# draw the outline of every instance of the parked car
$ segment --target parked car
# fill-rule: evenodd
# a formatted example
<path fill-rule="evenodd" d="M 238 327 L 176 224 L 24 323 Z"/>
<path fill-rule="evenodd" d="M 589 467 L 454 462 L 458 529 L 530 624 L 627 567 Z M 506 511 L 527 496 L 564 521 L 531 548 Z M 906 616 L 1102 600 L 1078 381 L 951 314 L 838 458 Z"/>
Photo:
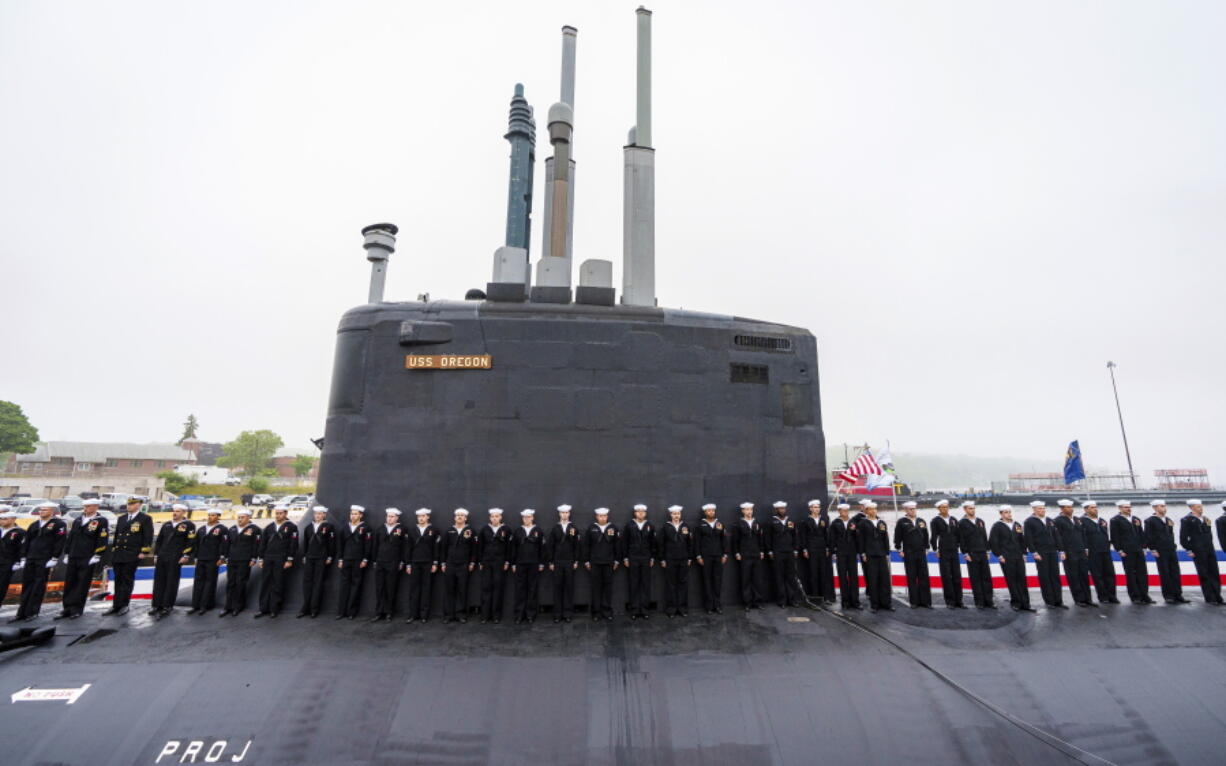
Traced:
<path fill-rule="evenodd" d="M 47 498 L 41 498 L 23 497 L 18 504 L 12 505 L 13 510 L 19 514 L 35 514 L 37 506 L 43 502 L 47 502 Z"/>
<path fill-rule="evenodd" d="M 287 495 L 274 503 L 273 508 L 274 511 L 283 509 L 288 510 L 293 506 L 297 505 L 308 506 L 312 504 L 314 498 L 310 495 Z"/>
<path fill-rule="evenodd" d="M 60 511 L 61 515 L 67 515 L 74 511 L 80 512 L 83 508 L 83 499 L 78 496 L 74 496 L 70 495 L 59 499 Z"/>
<path fill-rule="evenodd" d="M 102 493 L 99 497 L 100 503 L 100 507 L 107 510 L 118 511 L 126 509 L 126 505 L 128 500 L 132 495 L 125 493 Z"/>
<path fill-rule="evenodd" d="M 275 502 L 272 495 L 266 494 L 254 494 L 249 504 L 256 506 L 266 506 Z"/>

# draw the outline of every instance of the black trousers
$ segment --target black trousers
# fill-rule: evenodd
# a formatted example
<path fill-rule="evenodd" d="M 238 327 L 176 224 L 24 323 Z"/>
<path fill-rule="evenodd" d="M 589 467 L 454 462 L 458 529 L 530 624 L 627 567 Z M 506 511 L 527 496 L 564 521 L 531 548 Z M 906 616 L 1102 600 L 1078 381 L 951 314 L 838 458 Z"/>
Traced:
<path fill-rule="evenodd" d="M 481 605 L 482 620 L 501 620 L 504 612 L 505 578 L 506 573 L 503 569 L 504 564 L 500 562 L 483 563 L 480 573 Z"/>
<path fill-rule="evenodd" d="M 196 561 L 193 579 L 192 602 L 192 608 L 199 611 L 205 611 L 213 609 L 216 604 L 216 595 L 219 565 L 217 560 L 210 561 Z"/>
<path fill-rule="evenodd" d="M 629 565 L 628 588 L 629 613 L 640 616 L 645 614 L 651 602 L 651 583 L 650 574 L 653 567 L 646 561 L 637 561 L 631 560 Z"/>
<path fill-rule="evenodd" d="M 306 614 L 317 615 L 320 611 L 323 595 L 326 574 L 329 568 L 324 559 L 309 559 L 303 559 L 302 594 L 302 604 L 300 611 Z"/>
<path fill-rule="evenodd" d="M 539 610 L 539 588 L 540 564 L 518 564 L 514 571 L 515 593 L 514 611 L 518 619 L 534 620 Z"/>
<path fill-rule="evenodd" d="M 790 553 L 774 553 L 771 558 L 775 584 L 777 601 L 780 606 L 785 606 L 791 604 L 799 604 L 803 596 L 800 590 L 795 555 Z"/>
<path fill-rule="evenodd" d="M 866 584 L 866 589 L 871 609 L 877 609 L 891 608 L 891 582 L 888 556 L 866 556 L 866 561 L 863 562 Z"/>
<path fill-rule="evenodd" d="M 664 594 L 665 614 L 675 613 L 680 615 L 688 609 L 688 581 L 689 565 L 685 559 L 680 560 L 668 561 L 664 571 L 665 590 Z"/>
<path fill-rule="evenodd" d="M 468 586 L 470 573 L 465 563 L 447 565 L 447 569 L 444 575 L 444 590 L 445 594 L 444 611 L 447 616 L 452 619 L 466 618 L 468 607 Z"/>
<path fill-rule="evenodd" d="M 1165 600 L 1174 600 L 1182 598 L 1182 591 L 1179 565 L 1176 552 L 1173 548 L 1169 550 L 1155 551 L 1157 569 L 1160 579 L 1162 595 Z"/>
<path fill-rule="evenodd" d="M 283 560 L 264 560 L 260 592 L 260 612 L 276 613 L 280 611 L 284 600 L 285 589 L 290 569 L 285 568 Z"/>
<path fill-rule="evenodd" d="M 1143 550 L 1135 551 L 1120 551 L 1121 561 L 1125 576 L 1127 593 L 1133 603 L 1143 602 L 1149 599 L 1148 568 Z"/>
<path fill-rule="evenodd" d="M 1215 550 L 1211 549 L 1195 551 L 1194 561 L 1203 595 L 1206 603 L 1218 603 L 1222 602 L 1220 572 Z"/>
<path fill-rule="evenodd" d="M 248 586 L 250 578 L 251 561 L 232 561 L 227 562 L 227 576 L 225 610 L 236 613 L 247 609 L 248 591 Z"/>
<path fill-rule="evenodd" d="M 1042 597 L 1046 606 L 1059 606 L 1063 604 L 1063 590 L 1060 580 L 1059 552 L 1055 550 L 1039 552 L 1034 555 L 1037 575 L 1039 580 Z"/>
<path fill-rule="evenodd" d="M 31 617 L 39 614 L 44 599 L 47 581 L 51 570 L 45 566 L 49 559 L 27 559 L 22 575 L 22 591 L 19 609 L 16 614 L 16 619 Z"/>
<path fill-rule="evenodd" d="M 152 608 L 157 609 L 170 608 L 174 607 L 179 589 L 181 577 L 181 565 L 178 559 L 155 559 L 155 572 L 152 597 Z"/>
<path fill-rule="evenodd" d="M 0 561 L 0 604 L 7 597 L 7 593 L 14 573 L 12 567 L 15 561 L 7 561 L 9 562 Z"/>
<path fill-rule="evenodd" d="M 721 608 L 722 590 L 722 583 L 724 564 L 721 557 L 705 558 L 703 563 L 700 567 L 700 574 L 702 589 L 704 610 L 711 611 Z"/>
<path fill-rule="evenodd" d="M 360 566 L 360 560 L 344 561 L 340 569 L 341 573 L 337 607 L 338 615 L 348 617 L 356 617 L 359 612 L 365 569 Z"/>
<path fill-rule="evenodd" d="M 553 563 L 554 569 L 552 575 L 554 600 L 553 605 L 555 617 L 566 619 L 573 617 L 574 606 L 575 562 L 566 561 L 558 561 Z"/>
<path fill-rule="evenodd" d="M 1091 603 L 1091 595 L 1089 583 L 1089 562 L 1086 554 L 1079 552 L 1065 552 L 1064 570 L 1071 596 L 1075 603 Z"/>
<path fill-rule="evenodd" d="M 858 608 L 860 604 L 860 597 L 858 556 L 853 553 L 842 553 L 837 556 L 836 568 L 839 582 L 840 602 L 843 608 Z"/>
<path fill-rule="evenodd" d="M 1007 556 L 1001 563 L 1001 569 L 1008 588 L 1011 606 L 1021 609 L 1026 609 L 1030 608 L 1029 594 L 1026 582 L 1025 565 L 1024 555 Z"/>
<path fill-rule="evenodd" d="M 806 574 L 808 596 L 815 599 L 819 598 L 833 604 L 834 598 L 833 567 L 829 553 L 824 551 L 810 551 L 808 557 L 803 559 L 801 568 Z"/>
<path fill-rule="evenodd" d="M 432 563 L 427 562 L 410 564 L 409 581 L 409 618 L 421 620 L 428 619 L 431 611 L 433 580 Z"/>
<path fill-rule="evenodd" d="M 746 556 L 740 561 L 739 578 L 743 604 L 747 607 L 755 607 L 761 604 L 761 593 L 758 580 L 759 576 L 758 571 L 762 560 L 756 557 Z"/>
<path fill-rule="evenodd" d="M 926 554 L 926 550 L 905 551 L 906 555 L 903 557 L 908 589 L 908 595 L 910 606 L 931 606 L 932 598 Z"/>
<path fill-rule="evenodd" d="M 1089 554 L 1089 567 L 1097 597 L 1100 602 L 1110 602 L 1116 600 L 1116 576 L 1114 564 L 1110 551 L 1104 552 L 1093 552 Z"/>
<path fill-rule="evenodd" d="M 590 612 L 593 617 L 612 617 L 613 613 L 612 605 L 613 565 L 592 563 L 590 567 Z"/>
<path fill-rule="evenodd" d="M 987 552 L 973 552 L 969 554 L 970 560 L 967 565 L 968 574 L 972 589 L 974 604 L 978 607 L 986 607 L 994 605 L 994 598 L 989 560 Z"/>
<path fill-rule="evenodd" d="M 374 565 L 376 609 L 376 615 L 394 615 L 396 607 L 399 579 L 401 573 L 397 563 L 388 564 L 380 563 Z"/>
<path fill-rule="evenodd" d="M 961 558 L 957 552 L 941 550 L 938 554 L 938 560 L 944 603 L 948 606 L 963 606 L 963 594 Z"/>
<path fill-rule="evenodd" d="M 131 562 L 116 562 L 112 564 L 112 572 L 114 579 L 114 587 L 112 609 L 119 610 L 128 607 L 134 587 L 135 576 L 139 561 Z"/>
<path fill-rule="evenodd" d="M 95 565 L 89 563 L 89 559 L 70 559 L 65 569 L 65 574 L 62 609 L 67 614 L 77 614 L 83 612 L 92 580 Z"/>

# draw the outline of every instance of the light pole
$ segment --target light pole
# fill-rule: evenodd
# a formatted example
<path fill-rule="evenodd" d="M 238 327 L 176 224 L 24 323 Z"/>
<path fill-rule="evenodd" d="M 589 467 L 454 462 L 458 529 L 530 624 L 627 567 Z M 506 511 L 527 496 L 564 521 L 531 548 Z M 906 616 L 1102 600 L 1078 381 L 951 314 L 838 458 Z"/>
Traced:
<path fill-rule="evenodd" d="M 1111 379 L 1119 421 L 1129 469 L 1129 474 L 1133 490 L 1137 489 L 1136 480 L 1136 476 L 1134 471 L 1132 462 L 1122 415 L 1116 383 L 1114 375 L 1114 369 L 1118 366 L 1112 361 L 1108 361 L 1107 366 Z"/>

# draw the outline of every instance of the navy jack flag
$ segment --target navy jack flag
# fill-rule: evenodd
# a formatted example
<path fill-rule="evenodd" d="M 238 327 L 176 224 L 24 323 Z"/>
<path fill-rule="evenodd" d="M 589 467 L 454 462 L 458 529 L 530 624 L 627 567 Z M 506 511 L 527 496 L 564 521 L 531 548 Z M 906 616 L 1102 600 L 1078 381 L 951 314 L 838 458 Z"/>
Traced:
<path fill-rule="evenodd" d="M 1071 484 L 1076 481 L 1084 479 L 1086 477 L 1083 466 L 1081 453 L 1078 440 L 1073 440 L 1068 447 L 1063 471 L 1065 484 Z"/>

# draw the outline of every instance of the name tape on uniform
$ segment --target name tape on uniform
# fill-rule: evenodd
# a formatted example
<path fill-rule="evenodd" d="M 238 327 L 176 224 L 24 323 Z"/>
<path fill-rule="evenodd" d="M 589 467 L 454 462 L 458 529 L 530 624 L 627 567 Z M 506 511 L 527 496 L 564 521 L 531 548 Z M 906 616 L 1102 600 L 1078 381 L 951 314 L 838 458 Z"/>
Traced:
<path fill-rule="evenodd" d="M 405 355 L 405 369 L 412 370 L 487 370 L 492 368 L 492 356 L 488 354 L 482 355 Z"/>

